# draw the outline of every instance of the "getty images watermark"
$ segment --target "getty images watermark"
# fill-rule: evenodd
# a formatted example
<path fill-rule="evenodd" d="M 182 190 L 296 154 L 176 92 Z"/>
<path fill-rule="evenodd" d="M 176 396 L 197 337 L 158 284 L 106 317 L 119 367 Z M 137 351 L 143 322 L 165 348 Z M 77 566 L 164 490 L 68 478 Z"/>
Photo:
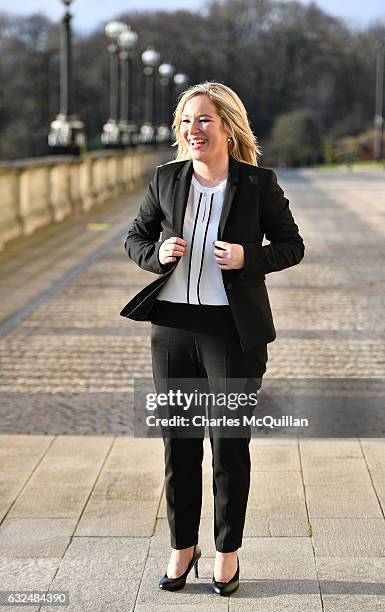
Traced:
<path fill-rule="evenodd" d="M 156 383 L 149 378 L 134 378 L 134 437 L 160 437 L 164 435 L 194 437 L 210 434 L 227 437 L 266 437 L 347 438 L 372 438 L 385 437 L 385 379 L 375 378 L 368 379 L 352 378 L 339 379 L 321 378 L 270 378 L 265 376 L 261 378 L 224 379 L 157 379 Z"/>
<path fill-rule="evenodd" d="M 249 393 L 237 392 L 224 393 L 200 392 L 196 390 L 188 393 L 178 389 L 159 393 L 147 393 L 145 402 L 146 412 L 158 411 L 162 408 L 178 408 L 186 412 L 201 406 L 212 410 L 216 408 L 227 409 L 233 411 L 248 407 L 252 410 L 258 405 L 258 391 Z M 278 427 L 309 427 L 309 422 L 307 418 L 296 418 L 291 415 L 284 415 L 277 417 L 270 415 L 258 416 L 254 414 L 242 414 L 238 417 L 230 416 L 223 414 L 217 417 L 200 414 L 189 416 L 181 414 L 173 414 L 169 416 L 157 416 L 153 414 L 147 414 L 145 421 L 148 427 L 202 427 L 206 426 L 215 427 L 231 427 L 248 426 L 273 428 Z"/>

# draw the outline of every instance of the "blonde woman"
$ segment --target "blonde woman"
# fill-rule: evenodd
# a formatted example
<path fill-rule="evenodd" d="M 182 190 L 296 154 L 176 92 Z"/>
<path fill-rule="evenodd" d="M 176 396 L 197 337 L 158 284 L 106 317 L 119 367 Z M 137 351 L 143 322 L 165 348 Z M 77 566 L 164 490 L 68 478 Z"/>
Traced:
<path fill-rule="evenodd" d="M 258 387 L 266 370 L 268 344 L 276 337 L 264 275 L 298 264 L 304 256 L 304 244 L 274 171 L 257 167 L 258 146 L 251 130 L 244 104 L 233 90 L 220 82 L 204 82 L 191 87 L 181 94 L 175 111 L 173 127 L 177 149 L 176 160 L 158 167 L 136 217 L 129 227 L 125 248 L 129 257 L 143 269 L 158 274 L 158 278 L 137 294 L 121 311 L 121 315 L 136 320 L 151 320 L 151 343 L 153 374 L 156 388 L 166 379 L 204 378 L 211 390 L 219 379 L 242 379 Z M 202 494 L 203 437 L 180 438 L 164 436 L 165 462 L 165 491 L 171 540 L 171 558 L 158 587 L 172 591 L 184 588 L 189 571 L 195 566 L 196 577 L 201 552 L 198 541 Z M 241 546 L 250 482 L 250 432 L 242 437 L 226 437 L 210 435 L 213 471 L 215 562 L 213 570 L 212 586 L 215 593 L 227 596 L 239 587 L 239 566 L 238 551 Z M 261 246 L 265 235 L 270 244 Z"/>

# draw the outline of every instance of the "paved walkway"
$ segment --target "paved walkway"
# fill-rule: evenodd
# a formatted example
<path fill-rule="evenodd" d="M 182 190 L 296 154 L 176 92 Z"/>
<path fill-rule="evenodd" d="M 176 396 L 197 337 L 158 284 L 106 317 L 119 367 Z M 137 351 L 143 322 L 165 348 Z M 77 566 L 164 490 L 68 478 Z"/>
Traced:
<path fill-rule="evenodd" d="M 244 541 L 240 553 L 241 589 L 229 598 L 218 598 L 210 589 L 214 552 L 212 529 L 211 458 L 207 440 L 204 464 L 204 497 L 200 537 L 202 556 L 199 579 L 189 578 L 187 587 L 179 593 L 161 592 L 156 586 L 168 563 L 169 539 L 163 491 L 163 446 L 161 440 L 133 439 L 132 392 L 134 377 L 151 376 L 149 353 L 149 325 L 119 318 L 119 310 L 134 293 L 153 277 L 127 261 L 122 250 L 124 231 L 138 204 L 138 193 L 92 214 L 46 230 L 15 245 L 0 257 L 2 305 L 0 437 L 0 583 L 2 590 L 69 590 L 71 611 L 195 611 L 207 609 L 309 612 L 374 612 L 385 609 L 385 445 L 383 439 L 327 440 L 252 439 L 251 446 L 253 470 Z M 302 265 L 266 277 L 279 339 L 269 346 L 268 376 L 272 378 L 384 378 L 384 290 L 385 179 L 383 171 L 324 172 L 278 172 L 307 246 Z M 33 606 L 29 610 L 49 610 L 53 608 Z"/>

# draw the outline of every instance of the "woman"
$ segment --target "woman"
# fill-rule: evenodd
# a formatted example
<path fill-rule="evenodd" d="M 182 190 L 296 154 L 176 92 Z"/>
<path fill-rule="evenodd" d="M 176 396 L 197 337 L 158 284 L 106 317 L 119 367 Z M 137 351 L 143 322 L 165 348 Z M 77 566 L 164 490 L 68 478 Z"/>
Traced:
<path fill-rule="evenodd" d="M 245 107 L 235 92 L 222 83 L 205 82 L 188 88 L 179 98 L 173 124 L 178 150 L 176 160 L 157 168 L 139 212 L 129 229 L 125 245 L 128 256 L 142 268 L 161 275 L 131 300 L 120 314 L 135 320 L 150 320 L 153 373 L 156 389 L 164 380 L 198 378 L 206 380 L 210 389 L 218 389 L 217 381 L 221 379 L 243 379 L 251 388 L 260 386 L 267 362 L 267 344 L 275 339 L 275 331 L 265 284 L 265 274 L 299 264 L 304 254 L 304 245 L 274 171 L 257 167 L 257 156 L 260 152 L 249 124 Z M 213 472 L 215 559 L 212 584 L 214 592 L 227 596 L 239 587 L 238 550 L 241 546 L 250 481 L 249 433 L 242 437 L 215 437 L 210 430 Z M 201 551 L 197 543 L 201 509 L 203 437 L 180 438 L 163 436 L 165 451 L 165 490 L 172 551 L 166 573 L 159 583 L 161 589 L 178 590 L 185 585 L 187 576 L 194 564 L 196 573 Z M 262 246 L 264 234 L 271 244 Z"/>

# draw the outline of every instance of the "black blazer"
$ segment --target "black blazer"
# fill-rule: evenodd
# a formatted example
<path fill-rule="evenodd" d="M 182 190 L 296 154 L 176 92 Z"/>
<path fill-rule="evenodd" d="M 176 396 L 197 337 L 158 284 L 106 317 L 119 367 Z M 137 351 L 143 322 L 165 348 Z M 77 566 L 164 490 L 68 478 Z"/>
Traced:
<path fill-rule="evenodd" d="M 218 230 L 218 240 L 241 244 L 244 249 L 244 268 L 236 270 L 221 270 L 225 289 L 243 352 L 273 341 L 276 337 L 268 294 L 265 284 L 265 275 L 298 264 L 304 256 L 304 244 L 289 208 L 289 203 L 277 181 L 274 171 L 238 161 L 230 156 L 229 173 Z M 128 256 L 143 269 L 158 274 L 158 278 L 133 297 L 119 314 L 134 320 L 150 320 L 150 310 L 162 285 L 166 282 L 179 262 L 180 257 L 174 262 L 162 266 L 158 258 L 158 251 L 163 241 L 173 236 L 182 237 L 183 224 L 193 169 L 192 160 L 166 163 L 158 167 L 136 217 L 129 227 L 125 247 Z M 262 246 L 264 234 L 270 244 Z"/>

